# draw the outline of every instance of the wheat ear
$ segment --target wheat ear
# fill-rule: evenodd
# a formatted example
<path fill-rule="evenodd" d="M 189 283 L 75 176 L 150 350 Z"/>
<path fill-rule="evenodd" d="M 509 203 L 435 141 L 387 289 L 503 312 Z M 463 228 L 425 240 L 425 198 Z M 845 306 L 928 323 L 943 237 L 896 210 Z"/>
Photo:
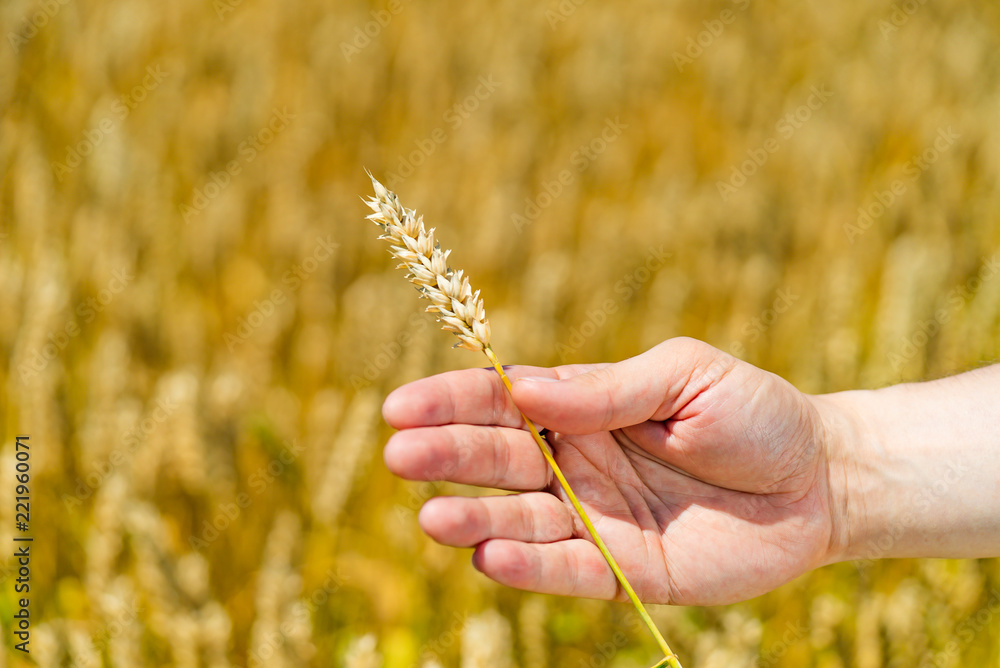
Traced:
<path fill-rule="evenodd" d="M 512 384 L 490 345 L 490 328 L 479 291 L 473 293 L 467 277 L 447 266 L 448 250 L 443 251 L 434 237 L 434 227 L 426 231 L 422 218 L 412 209 L 403 208 L 395 194 L 387 189 L 368 172 L 376 195 L 364 201 L 373 212 L 366 217 L 379 225 L 383 232 L 380 238 L 390 242 L 390 253 L 402 262 L 397 268 L 406 268 L 409 272 L 407 276 L 424 298 L 432 301 L 426 310 L 434 314 L 446 330 L 455 333 L 459 339 L 458 347 L 484 352 L 510 393 Z M 533 423 L 522 413 L 522 418 L 571 503 L 624 590 L 666 657 L 652 668 L 681 668 L 678 658 L 671 650 L 593 525 L 555 460 L 546 442 Z"/>

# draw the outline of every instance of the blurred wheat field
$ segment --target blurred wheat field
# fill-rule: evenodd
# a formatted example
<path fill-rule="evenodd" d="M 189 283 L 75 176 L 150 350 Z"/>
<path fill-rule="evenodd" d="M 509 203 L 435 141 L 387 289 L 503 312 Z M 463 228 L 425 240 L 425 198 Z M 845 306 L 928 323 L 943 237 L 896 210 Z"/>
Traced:
<path fill-rule="evenodd" d="M 658 658 L 652 641 L 624 605 L 526 594 L 493 584 L 472 570 L 469 551 L 438 547 L 419 532 L 415 512 L 430 495 L 475 492 L 459 485 L 399 482 L 381 464 L 381 398 L 404 381 L 482 362 L 436 329 L 364 220 L 365 166 L 427 217 L 487 299 L 496 350 L 505 361 L 538 364 L 623 359 L 674 335 L 695 336 L 787 378 L 806 392 L 825 392 L 947 375 L 995 360 L 1000 338 L 1000 8 L 990 2 L 684 2 L 374 2 L 5 0 L 0 15 L 0 343 L 4 347 L 2 489 L 13 489 L 15 434 L 30 434 L 32 449 L 32 655 L 13 650 L 14 550 L 0 549 L 1 666 L 525 666 L 647 667 Z M 1000 666 L 1000 561 L 900 561 L 842 564 L 818 570 L 760 599 L 722 608 L 652 608 L 656 620 L 688 667 Z M 13 492 L 0 503 L 0 544 L 15 544 Z"/>

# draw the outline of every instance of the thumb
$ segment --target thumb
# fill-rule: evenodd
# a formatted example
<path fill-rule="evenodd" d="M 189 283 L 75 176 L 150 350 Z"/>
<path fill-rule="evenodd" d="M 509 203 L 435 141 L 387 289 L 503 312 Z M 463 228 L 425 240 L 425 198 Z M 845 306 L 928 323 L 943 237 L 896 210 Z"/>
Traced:
<path fill-rule="evenodd" d="M 563 379 L 524 377 L 513 380 L 512 395 L 514 402 L 531 420 L 549 429 L 568 434 L 585 434 L 616 429 L 651 420 L 666 420 L 692 399 L 727 367 L 731 368 L 736 359 L 700 341 L 684 338 L 668 340 L 635 357 Z"/>

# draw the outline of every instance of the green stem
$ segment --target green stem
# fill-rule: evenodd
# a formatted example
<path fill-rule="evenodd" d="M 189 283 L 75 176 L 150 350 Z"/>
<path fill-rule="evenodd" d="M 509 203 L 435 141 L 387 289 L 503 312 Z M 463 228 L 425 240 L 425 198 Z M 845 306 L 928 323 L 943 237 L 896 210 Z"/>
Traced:
<path fill-rule="evenodd" d="M 621 586 L 665 655 L 665 659 L 653 667 L 670 666 L 670 668 L 682 668 L 676 655 L 672 651 L 654 623 L 614 558 L 599 535 L 559 467 L 548 447 L 545 440 L 539 433 L 533 422 L 525 416 L 522 411 L 521 415 L 539 447 L 543 455 L 588 531 L 593 540 L 601 552 Z M 490 347 L 486 347 L 484 351 L 502 380 L 507 390 L 511 393 L 511 383 L 496 355 Z"/>

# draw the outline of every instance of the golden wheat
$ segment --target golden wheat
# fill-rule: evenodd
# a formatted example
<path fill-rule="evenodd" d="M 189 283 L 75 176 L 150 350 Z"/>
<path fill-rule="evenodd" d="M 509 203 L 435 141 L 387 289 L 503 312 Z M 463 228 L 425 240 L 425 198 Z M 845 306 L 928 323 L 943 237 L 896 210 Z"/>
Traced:
<path fill-rule="evenodd" d="M 939 0 L 892 24 L 895 0 L 750 4 L 681 72 L 674 61 L 720 13 L 713 3 L 573 3 L 572 14 L 526 1 L 408 4 L 374 35 L 370 3 L 346 0 L 332 13 L 322 3 L 93 0 L 59 3 L 11 0 L 0 7 L 0 163 L 0 346 L 4 348 L 2 489 L 14 473 L 13 433 L 31 433 L 36 557 L 32 563 L 32 657 L 11 649 L 11 620 L 3 617 L 0 667 L 67 666 L 72 623 L 87 621 L 96 641 L 128 601 L 141 605 L 127 632 L 112 638 L 102 662 L 112 667 L 173 666 L 173 615 L 200 620 L 201 665 L 247 666 L 262 550 L 279 507 L 303 513 L 303 539 L 293 567 L 310 584 L 343 567 L 344 580 L 312 605 L 313 666 L 341 663 L 351 638 L 371 633 L 383 668 L 413 668 L 450 623 L 451 608 L 495 609 L 514 620 L 517 665 L 531 666 L 539 639 L 552 668 L 605 664 L 595 645 L 623 628 L 630 642 L 608 665 L 637 666 L 655 646 L 624 621 L 619 605 L 550 597 L 531 634 L 517 607 L 529 596 L 495 586 L 458 565 L 465 555 L 423 539 L 409 510 L 437 485 L 412 486 L 359 459 L 335 525 L 315 520 L 312 503 L 330 468 L 331 443 L 347 436 L 335 393 L 350 407 L 364 363 L 407 334 L 418 340 L 367 385 L 378 394 L 418 377 L 463 364 L 437 345 L 431 319 L 399 307 L 403 284 L 387 274 L 355 212 L 359 161 L 401 174 L 407 192 L 433 202 L 477 270 L 472 284 L 498 300 L 489 311 L 493 345 L 503 342 L 505 356 L 548 364 L 627 358 L 673 335 L 694 336 L 725 349 L 742 342 L 747 360 L 820 393 L 948 374 L 995 359 L 1000 335 L 1000 279 L 985 280 L 923 346 L 921 328 L 1000 246 L 1000 133 L 995 122 L 1000 76 L 995 64 L 1000 24 L 998 3 Z M 772 668 L 913 665 L 903 633 L 929 652 L 916 664 L 998 666 L 997 618 L 974 634 L 1000 581 L 997 561 L 898 560 L 830 566 L 740 607 L 761 621 L 760 663 Z M 693 667 L 715 649 L 737 645 L 722 609 L 649 606 L 657 624 Z M 184 558 L 188 537 L 244 492 L 254 503 L 207 549 L 209 601 L 162 605 L 148 559 L 164 561 L 185 592 L 204 585 L 197 560 Z M 811 84 L 828 85 L 835 94 L 725 203 L 716 190 L 804 99 Z M 843 233 L 920 151 L 931 149 L 937 127 L 951 123 L 962 136 L 852 244 Z M 624 299 L 614 286 L 652 244 L 668 243 L 672 261 Z M 291 290 L 281 277 L 301 264 L 317 235 L 332 234 L 345 250 Z M 273 444 L 298 438 L 307 450 L 258 497 L 249 483 L 274 455 Z M 169 539 L 153 554 L 124 524 L 130 508 L 149 506 L 161 515 Z M 282 104 L 299 117 L 248 163 L 239 148 Z M 238 348 L 228 349 L 223 336 L 281 287 L 285 301 Z M 920 629 L 891 620 L 902 582 L 918 582 L 928 603 Z M 579 172 L 570 157 L 617 113 L 629 128 Z M 135 281 L 86 322 L 76 311 L 107 286 L 111 270 L 135 266 Z M 152 419 L 176 374 L 194 375 L 198 390 L 165 423 Z M 803 296 L 764 331 L 745 329 L 772 301 L 778 286 Z M 111 120 L 114 129 L 63 179 L 52 172 L 70 147 L 103 131 Z M 564 168 L 573 181 L 517 235 L 510 216 L 548 196 Z M 232 163 L 241 170 L 187 225 L 176 207 L 219 183 Z M 0 609 L 11 609 L 17 561 L 7 549 L 0 557 Z M 130 93 L 158 65 L 168 77 L 141 102 Z M 563 360 L 556 346 L 591 324 L 599 331 Z M 907 336 L 916 353 L 898 374 L 886 358 Z M 204 450 L 205 476 L 194 470 L 197 452 L 169 453 L 175 435 Z M 0 502 L 0 542 L 11 544 L 15 504 Z M 458 640 L 429 652 L 448 668 L 462 663 Z M 363 418 L 371 452 L 386 430 L 374 409 Z M 479 72 L 502 83 L 487 99 L 472 97 Z M 590 319 L 610 297 L 618 311 L 601 326 Z M 371 43 L 348 62 L 341 48 L 357 36 Z M 830 596 L 846 614 L 812 614 Z M 764 262 L 772 279 L 739 285 Z M 413 161 L 437 127 L 448 136 Z M 45 366 L 25 379 L 23 369 L 45 353 Z M 787 644 L 789 624 L 814 627 Z M 9 40 L 27 30 L 35 36 L 12 49 Z M 66 325 L 75 320 L 81 332 L 65 342 Z M 128 118 L 113 113 L 126 95 Z"/>
<path fill-rule="evenodd" d="M 380 226 L 384 233 L 380 238 L 390 242 L 392 255 L 403 262 L 398 267 L 404 267 L 410 272 L 407 276 L 416 286 L 422 297 L 432 302 L 426 310 L 434 314 L 446 331 L 454 332 L 460 341 L 456 346 L 475 351 L 484 351 L 490 345 L 490 326 L 485 316 L 485 309 L 478 290 L 473 293 L 468 279 L 461 270 L 453 271 L 446 263 L 451 250 L 443 251 L 434 237 L 434 228 L 426 230 L 421 217 L 417 217 L 414 210 L 403 208 L 395 194 L 389 191 L 369 173 L 376 195 L 365 202 L 374 212 L 366 217 Z"/>
<path fill-rule="evenodd" d="M 477 290 L 473 295 L 467 278 L 447 266 L 447 258 L 451 251 L 443 251 L 433 237 L 433 228 L 428 232 L 413 209 L 404 209 L 395 193 L 387 190 L 368 172 L 376 195 L 366 202 L 373 211 L 367 218 L 379 225 L 385 233 L 380 238 L 391 241 L 391 253 L 404 262 L 400 266 L 410 270 L 409 279 L 417 285 L 421 295 L 434 302 L 427 310 L 436 314 L 444 329 L 455 333 L 460 339 L 459 347 L 482 352 L 487 356 L 509 393 L 511 389 L 511 383 L 502 365 L 490 346 L 490 330 L 483 303 Z M 601 552 L 622 588 L 651 632 L 666 657 L 657 666 L 668 665 L 674 668 L 681 668 L 679 661 L 659 631 L 629 582 L 593 525 L 534 423 L 521 412 L 521 417 L 531 433 L 542 454 L 596 545 Z"/>
<path fill-rule="evenodd" d="M 377 642 L 376 637 L 372 634 L 367 634 L 351 641 L 345 655 L 345 668 L 379 668 L 382 664 L 382 658 L 377 649 Z"/>
<path fill-rule="evenodd" d="M 548 615 L 546 598 L 540 595 L 527 595 L 523 600 L 519 609 L 517 618 L 519 637 L 523 646 L 522 653 L 524 658 L 522 664 L 522 668 L 544 668 L 548 665 L 547 648 L 547 636 L 545 622 Z"/>
<path fill-rule="evenodd" d="M 462 628 L 461 649 L 461 668 L 512 668 L 512 644 L 510 622 L 496 610 L 490 609 L 468 619 Z"/>

